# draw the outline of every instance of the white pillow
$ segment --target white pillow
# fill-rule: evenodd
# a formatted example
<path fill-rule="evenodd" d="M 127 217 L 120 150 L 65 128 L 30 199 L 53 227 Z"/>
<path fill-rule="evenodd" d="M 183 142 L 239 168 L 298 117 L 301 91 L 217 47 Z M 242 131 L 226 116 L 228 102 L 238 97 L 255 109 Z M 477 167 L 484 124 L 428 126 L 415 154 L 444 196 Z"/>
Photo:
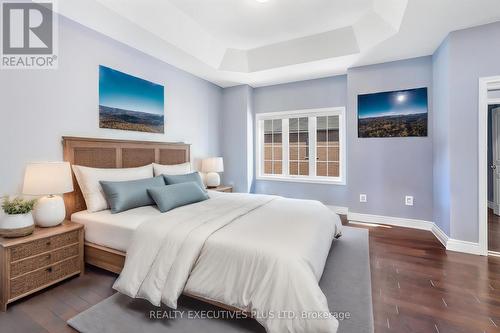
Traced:
<path fill-rule="evenodd" d="M 88 212 L 96 212 L 108 209 L 110 209 L 99 181 L 125 181 L 149 178 L 153 178 L 153 168 L 151 164 L 142 167 L 117 169 L 107 169 L 93 168 L 75 165 L 73 165 L 73 170 L 85 200 Z"/>
<path fill-rule="evenodd" d="M 167 175 L 181 175 L 188 174 L 192 172 L 191 164 L 190 162 L 186 162 L 186 163 L 171 165 L 164 165 L 153 163 L 154 175 L 157 176 L 164 174 Z"/>

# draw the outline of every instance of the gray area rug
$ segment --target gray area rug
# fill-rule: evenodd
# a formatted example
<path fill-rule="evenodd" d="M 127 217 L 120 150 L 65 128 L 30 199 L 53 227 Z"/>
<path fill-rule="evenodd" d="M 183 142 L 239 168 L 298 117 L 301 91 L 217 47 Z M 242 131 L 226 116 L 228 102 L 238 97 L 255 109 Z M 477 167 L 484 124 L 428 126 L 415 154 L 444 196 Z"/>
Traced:
<path fill-rule="evenodd" d="M 146 301 L 140 300 L 135 300 L 123 295 L 115 294 L 69 320 L 67 324 L 82 333 L 228 333 L 236 332 L 265 333 L 264 328 L 253 319 L 224 319 L 218 318 L 228 313 L 204 303 L 183 296 L 179 302 L 179 313 L 167 308 L 156 308 Z M 345 319 L 339 321 L 339 333 L 370 333 L 374 330 L 373 319 L 368 234 L 367 230 L 345 227 L 342 237 L 333 243 L 320 284 L 321 288 L 327 297 L 331 313 L 344 315 Z M 212 318 L 192 318 L 201 311 L 217 311 L 204 313 L 209 314 Z M 158 319 L 150 319 L 152 310 Z"/>

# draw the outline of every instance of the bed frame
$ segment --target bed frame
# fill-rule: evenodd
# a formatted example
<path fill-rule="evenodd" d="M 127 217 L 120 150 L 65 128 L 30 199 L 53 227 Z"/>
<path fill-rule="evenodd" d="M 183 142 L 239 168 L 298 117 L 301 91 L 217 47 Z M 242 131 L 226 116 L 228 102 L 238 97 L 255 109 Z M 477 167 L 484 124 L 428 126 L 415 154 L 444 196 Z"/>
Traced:
<path fill-rule="evenodd" d="M 152 163 L 168 165 L 190 162 L 190 145 L 183 143 L 172 143 L 105 139 L 73 137 L 62 137 L 64 161 L 78 165 L 97 168 L 127 168 L 143 166 Z M 122 271 L 125 261 L 126 253 L 85 241 L 84 248 L 84 257 L 86 263 L 103 269 L 118 274 Z M 79 211 L 86 210 L 86 205 L 77 181 L 73 173 L 74 191 L 64 195 L 64 198 L 68 220 L 72 214 Z M 205 299 L 197 296 L 184 293 L 185 295 L 230 311 L 241 311 L 241 310 L 221 303 Z"/>

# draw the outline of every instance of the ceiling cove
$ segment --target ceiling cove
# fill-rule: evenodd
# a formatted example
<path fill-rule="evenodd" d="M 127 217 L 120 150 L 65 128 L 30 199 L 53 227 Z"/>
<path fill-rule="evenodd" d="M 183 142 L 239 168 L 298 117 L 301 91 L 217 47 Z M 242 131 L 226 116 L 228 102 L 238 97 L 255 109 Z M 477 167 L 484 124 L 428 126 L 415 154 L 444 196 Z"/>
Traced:
<path fill-rule="evenodd" d="M 70 19 L 170 64 L 223 87 L 247 84 L 255 87 L 343 74 L 351 67 L 432 54 L 449 32 L 457 29 L 491 22 L 500 19 L 500 7 L 496 0 L 272 0 L 263 3 L 254 0 L 65 0 L 59 2 L 57 11 Z"/>

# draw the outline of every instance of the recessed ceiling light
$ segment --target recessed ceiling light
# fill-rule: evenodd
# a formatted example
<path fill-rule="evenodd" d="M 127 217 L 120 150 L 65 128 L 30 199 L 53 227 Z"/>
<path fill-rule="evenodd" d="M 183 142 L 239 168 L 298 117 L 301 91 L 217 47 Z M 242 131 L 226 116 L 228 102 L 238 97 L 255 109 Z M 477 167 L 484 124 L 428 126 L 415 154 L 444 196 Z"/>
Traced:
<path fill-rule="evenodd" d="M 265 3 L 269 1 L 270 0 L 255 0 L 260 3 Z"/>

